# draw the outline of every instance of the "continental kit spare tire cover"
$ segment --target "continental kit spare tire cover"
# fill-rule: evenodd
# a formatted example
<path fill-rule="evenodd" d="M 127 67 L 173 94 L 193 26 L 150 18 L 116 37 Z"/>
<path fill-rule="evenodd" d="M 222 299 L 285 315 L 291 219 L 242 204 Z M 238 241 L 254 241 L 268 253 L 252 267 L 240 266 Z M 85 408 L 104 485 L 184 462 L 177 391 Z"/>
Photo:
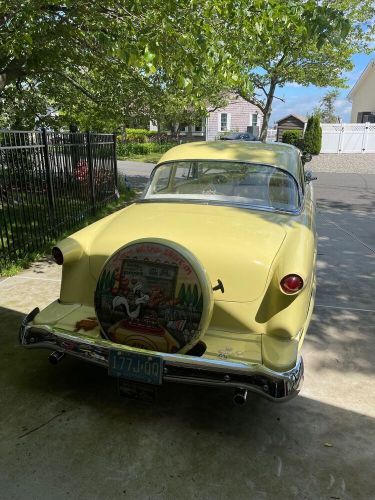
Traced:
<path fill-rule="evenodd" d="M 213 306 L 212 288 L 205 270 L 190 251 L 176 243 L 155 238 L 151 239 L 134 241 L 117 250 L 105 263 L 99 278 L 95 294 L 95 310 L 104 336 L 113 342 L 140 348 L 162 352 L 186 352 L 203 336 L 211 318 Z"/>

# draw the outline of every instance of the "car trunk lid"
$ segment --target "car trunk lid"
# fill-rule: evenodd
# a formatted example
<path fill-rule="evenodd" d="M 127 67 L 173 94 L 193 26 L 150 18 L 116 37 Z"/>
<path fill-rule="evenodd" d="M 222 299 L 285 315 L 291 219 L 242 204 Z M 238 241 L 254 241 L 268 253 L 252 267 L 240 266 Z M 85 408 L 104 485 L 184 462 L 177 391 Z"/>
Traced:
<path fill-rule="evenodd" d="M 159 238 L 178 243 L 191 251 L 199 260 L 207 272 L 213 287 L 220 279 L 223 284 L 225 292 L 215 291 L 215 300 L 220 301 L 246 302 L 256 300 L 264 291 L 272 263 L 285 237 L 285 231 L 282 224 L 283 216 L 279 214 L 232 207 L 178 203 L 135 203 L 122 211 L 97 234 L 92 243 L 90 254 L 90 272 L 96 280 L 107 258 L 119 248 L 137 239 Z"/>

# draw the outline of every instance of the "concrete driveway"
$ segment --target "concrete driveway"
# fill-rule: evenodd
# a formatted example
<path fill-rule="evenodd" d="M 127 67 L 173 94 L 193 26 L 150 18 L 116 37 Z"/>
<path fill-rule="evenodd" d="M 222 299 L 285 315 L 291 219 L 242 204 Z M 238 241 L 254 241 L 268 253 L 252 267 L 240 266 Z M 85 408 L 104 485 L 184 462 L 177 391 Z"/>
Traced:
<path fill-rule="evenodd" d="M 2 499 L 184 499 L 368 499 L 374 497 L 375 403 L 374 379 L 375 363 L 375 315 L 374 292 L 375 260 L 375 175 L 345 175 L 320 173 L 317 183 L 319 246 L 317 305 L 303 351 L 305 362 L 305 383 L 300 396 L 286 404 L 275 405 L 252 394 L 246 407 L 240 408 L 232 406 L 231 391 L 172 385 L 163 385 L 156 404 L 148 405 L 122 399 L 117 396 L 115 380 L 109 379 L 103 369 L 68 358 L 55 368 L 48 364 L 46 351 L 27 351 L 17 347 L 17 330 L 23 315 L 36 306 L 42 307 L 58 296 L 60 269 L 48 262 L 37 263 L 31 269 L 0 283 L 1 322 L 0 421 L 0 495 Z"/>

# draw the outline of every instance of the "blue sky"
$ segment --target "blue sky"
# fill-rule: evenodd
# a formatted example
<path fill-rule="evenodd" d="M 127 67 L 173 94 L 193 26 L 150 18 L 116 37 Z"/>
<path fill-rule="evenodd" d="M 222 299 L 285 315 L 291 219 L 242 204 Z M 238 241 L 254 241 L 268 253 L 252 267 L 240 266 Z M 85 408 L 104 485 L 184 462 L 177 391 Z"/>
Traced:
<path fill-rule="evenodd" d="M 333 88 L 327 87 L 322 88 L 313 86 L 303 87 L 296 84 L 291 84 L 277 90 L 276 95 L 285 99 L 285 103 L 275 99 L 273 105 L 273 111 L 271 117 L 269 126 L 272 127 L 276 121 L 291 113 L 302 115 L 310 114 L 321 98 L 327 91 Z M 341 117 L 344 122 L 350 122 L 351 103 L 347 99 L 347 95 L 371 59 L 375 57 L 374 51 L 371 55 L 359 54 L 353 56 L 352 60 L 354 64 L 353 70 L 347 74 L 349 88 L 340 90 L 340 94 L 337 99 L 335 105 L 337 115 Z"/>

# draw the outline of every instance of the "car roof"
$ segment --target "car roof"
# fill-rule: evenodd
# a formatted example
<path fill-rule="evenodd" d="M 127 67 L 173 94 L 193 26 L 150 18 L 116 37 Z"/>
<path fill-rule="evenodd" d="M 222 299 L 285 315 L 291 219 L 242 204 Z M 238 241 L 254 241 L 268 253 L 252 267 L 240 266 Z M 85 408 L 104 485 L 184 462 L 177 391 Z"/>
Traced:
<path fill-rule="evenodd" d="M 208 141 L 206 142 L 194 142 L 174 147 L 167 151 L 161 158 L 158 164 L 170 161 L 195 160 L 223 160 L 267 164 L 276 166 L 292 174 L 298 181 L 299 177 L 299 150 L 293 146 L 282 143 L 264 143 L 256 141 L 251 142 L 239 141 Z"/>

